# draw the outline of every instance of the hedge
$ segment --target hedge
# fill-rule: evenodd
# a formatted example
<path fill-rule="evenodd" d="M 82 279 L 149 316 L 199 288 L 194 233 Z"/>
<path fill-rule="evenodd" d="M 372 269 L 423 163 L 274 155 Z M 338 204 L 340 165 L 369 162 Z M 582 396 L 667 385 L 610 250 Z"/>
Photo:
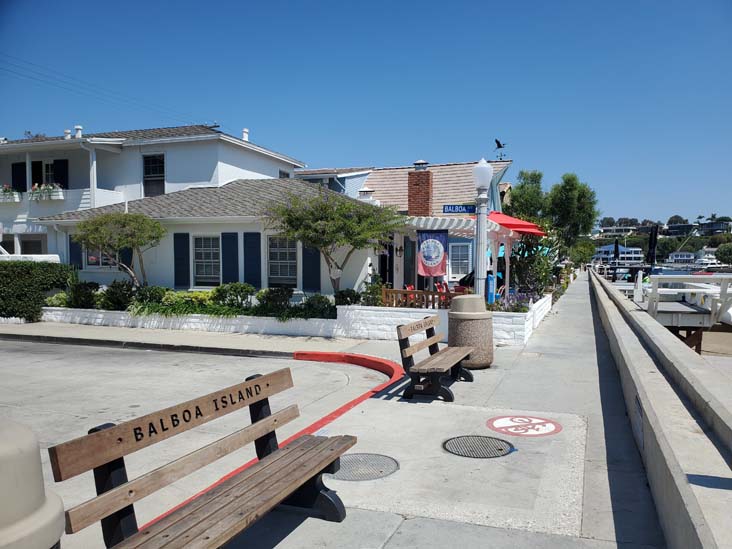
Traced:
<path fill-rule="evenodd" d="M 73 267 L 64 264 L 26 261 L 1 261 L 0 266 L 0 317 L 19 317 L 31 322 L 40 320 L 45 297 L 44 293 L 55 288 L 65 288 L 67 280 L 73 271 Z"/>

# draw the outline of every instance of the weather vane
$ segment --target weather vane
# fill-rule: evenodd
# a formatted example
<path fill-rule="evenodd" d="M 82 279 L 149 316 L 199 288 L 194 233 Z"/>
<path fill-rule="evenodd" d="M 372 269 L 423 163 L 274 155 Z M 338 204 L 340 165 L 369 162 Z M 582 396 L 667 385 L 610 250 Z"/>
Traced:
<path fill-rule="evenodd" d="M 507 143 L 502 143 L 499 139 L 495 139 L 496 147 L 494 150 L 499 151 L 497 155 L 497 159 L 502 161 L 505 157 L 505 155 L 502 149 L 506 148 Z"/>

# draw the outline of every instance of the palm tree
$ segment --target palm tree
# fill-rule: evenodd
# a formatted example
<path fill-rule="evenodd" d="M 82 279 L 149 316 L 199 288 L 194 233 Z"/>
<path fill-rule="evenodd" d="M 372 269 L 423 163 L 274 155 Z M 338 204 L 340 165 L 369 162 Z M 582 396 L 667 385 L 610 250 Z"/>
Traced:
<path fill-rule="evenodd" d="M 711 222 L 715 222 L 717 219 L 717 214 L 715 213 L 711 213 L 709 217 L 707 217 L 707 221 Z"/>

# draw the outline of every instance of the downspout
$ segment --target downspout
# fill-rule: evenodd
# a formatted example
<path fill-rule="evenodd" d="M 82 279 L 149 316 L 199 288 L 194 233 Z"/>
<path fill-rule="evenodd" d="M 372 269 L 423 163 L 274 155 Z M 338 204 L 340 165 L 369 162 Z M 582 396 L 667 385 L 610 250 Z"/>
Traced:
<path fill-rule="evenodd" d="M 96 166 L 96 149 L 93 147 L 89 148 L 83 141 L 79 143 L 81 148 L 89 152 L 89 165 L 90 163 L 89 172 L 90 196 L 90 207 L 93 208 L 96 206 L 97 173 Z"/>

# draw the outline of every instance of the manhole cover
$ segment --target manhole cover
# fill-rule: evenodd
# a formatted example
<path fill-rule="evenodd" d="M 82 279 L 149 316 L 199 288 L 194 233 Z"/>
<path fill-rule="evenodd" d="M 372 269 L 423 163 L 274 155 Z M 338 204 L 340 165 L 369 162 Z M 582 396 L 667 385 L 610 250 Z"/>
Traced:
<path fill-rule="evenodd" d="M 331 476 L 337 480 L 354 481 L 358 481 L 373 480 L 385 477 L 399 470 L 399 463 L 394 459 L 385 455 L 365 453 L 352 453 L 343 455 L 340 460 L 340 468 L 338 472 Z"/>
<path fill-rule="evenodd" d="M 452 438 L 447 440 L 443 445 L 444 449 L 453 454 L 465 457 L 474 458 L 492 458 L 505 456 L 515 449 L 512 444 L 504 440 L 492 437 L 475 435 L 467 435 Z"/>

